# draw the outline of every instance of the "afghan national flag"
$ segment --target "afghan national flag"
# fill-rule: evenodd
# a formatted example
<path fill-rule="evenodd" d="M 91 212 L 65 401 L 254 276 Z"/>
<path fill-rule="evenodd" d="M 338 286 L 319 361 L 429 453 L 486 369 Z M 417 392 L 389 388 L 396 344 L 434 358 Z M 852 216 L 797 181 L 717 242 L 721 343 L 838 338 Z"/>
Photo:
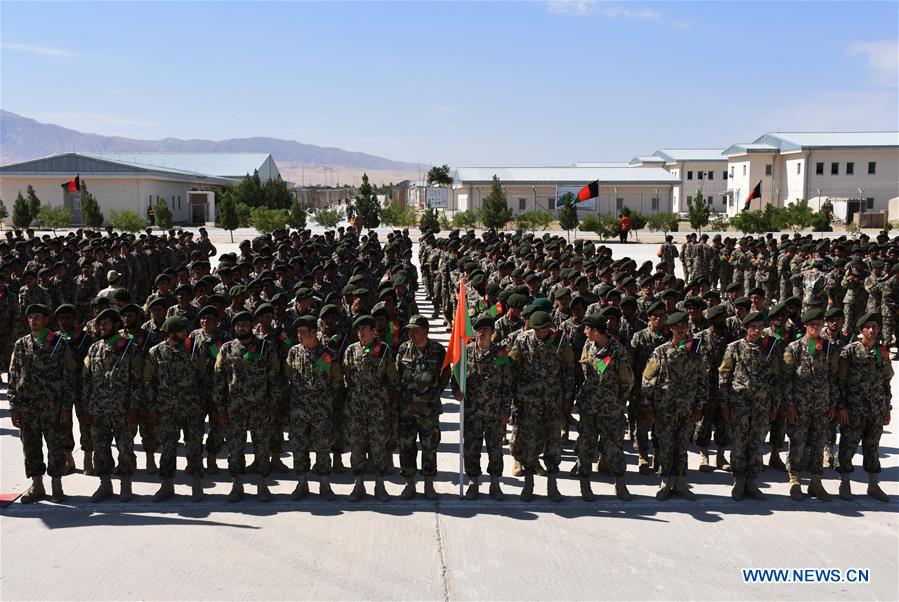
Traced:
<path fill-rule="evenodd" d="M 601 374 L 603 374 L 610 364 L 612 360 L 612 356 L 610 355 L 595 361 L 594 366 L 597 371 Z"/>
<path fill-rule="evenodd" d="M 248 360 L 258 360 L 261 356 L 261 352 L 255 343 L 248 348 L 248 350 L 242 355 L 243 359 Z"/>
<path fill-rule="evenodd" d="M 401 329 L 399 324 L 395 319 L 388 324 L 387 331 L 387 341 L 388 345 L 395 345 L 399 337 L 399 334 Z"/>
<path fill-rule="evenodd" d="M 598 180 L 590 183 L 586 185 L 578 192 L 577 197 L 577 202 L 585 201 L 599 196 L 599 184 Z"/>
<path fill-rule="evenodd" d="M 496 304 L 488 308 L 487 312 L 494 317 L 503 315 L 504 309 L 502 303 L 498 302 Z"/>
<path fill-rule="evenodd" d="M 752 200 L 761 198 L 761 179 L 756 186 L 751 192 L 745 200 L 743 207 L 741 211 L 745 211 L 749 210 L 750 206 Z"/>
<path fill-rule="evenodd" d="M 465 282 L 464 278 L 460 280 L 452 331 L 443 363 L 441 372 L 451 365 L 462 393 L 465 394 L 465 382 L 467 373 L 466 346 L 474 334 L 467 310 Z"/>
<path fill-rule="evenodd" d="M 329 353 L 325 352 L 316 360 L 316 366 L 320 369 L 325 372 L 330 373 L 332 363 L 333 359 Z"/>
<path fill-rule="evenodd" d="M 507 348 L 503 347 L 497 352 L 495 360 L 495 366 L 503 366 L 509 363 L 510 361 Z"/>
<path fill-rule="evenodd" d="M 288 349 L 292 347 L 293 343 L 292 339 L 288 336 L 286 332 L 282 332 L 278 337 L 280 342 Z"/>
<path fill-rule="evenodd" d="M 823 341 L 820 339 L 809 339 L 807 343 L 807 347 L 810 355 L 814 358 L 823 348 Z"/>
<path fill-rule="evenodd" d="M 69 192 L 76 192 L 80 190 L 80 176 L 76 176 L 75 178 L 72 178 L 61 184 L 60 186 L 64 188 Z"/>

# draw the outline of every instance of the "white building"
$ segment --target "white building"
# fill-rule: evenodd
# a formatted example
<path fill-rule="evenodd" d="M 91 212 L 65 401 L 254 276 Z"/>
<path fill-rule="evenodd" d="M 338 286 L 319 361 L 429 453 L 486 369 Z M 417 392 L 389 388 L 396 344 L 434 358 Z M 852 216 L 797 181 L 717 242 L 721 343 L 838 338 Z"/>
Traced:
<path fill-rule="evenodd" d="M 829 133 L 766 133 L 751 143 L 734 144 L 722 153 L 728 159 L 727 214 L 734 215 L 742 209 L 745 200 L 756 185 L 761 182 L 761 198 L 752 201 L 750 209 L 760 209 L 769 204 L 780 207 L 806 198 L 814 209 L 827 200 L 833 204 L 837 216 L 849 222 L 856 212 L 887 210 L 890 200 L 899 196 L 899 132 L 833 132 Z"/>
<path fill-rule="evenodd" d="M 635 157 L 629 164 L 633 167 L 662 167 L 680 180 L 673 192 L 673 212 L 688 212 L 688 203 L 701 191 L 705 199 L 711 203 L 711 211 L 716 212 L 726 211 L 727 159 L 721 153 L 721 149 L 695 148 L 669 148 L 657 150 L 652 156 Z"/>
<path fill-rule="evenodd" d="M 270 154 L 196 153 L 121 153 L 105 154 L 67 153 L 0 167 L 0 195 L 11 214 L 12 203 L 20 191 L 24 194 L 27 186 L 31 184 L 43 204 L 54 206 L 65 205 L 72 209 L 73 225 L 82 224 L 80 192 L 69 192 L 60 185 L 78 175 L 96 200 L 107 219 L 110 211 L 133 210 L 146 217 L 148 209 L 165 200 L 172 212 L 175 223 L 196 225 L 213 223 L 216 215 L 215 195 L 224 185 L 234 184 L 246 175 L 258 171 L 263 181 L 280 176 Z"/>
<path fill-rule="evenodd" d="M 621 164 L 613 167 L 461 167 L 456 170 L 448 209 L 449 213 L 468 210 L 476 211 L 480 209 L 483 198 L 489 194 L 495 175 L 499 180 L 502 188 L 506 194 L 509 207 L 515 215 L 534 210 L 555 211 L 557 200 L 567 192 L 577 193 L 579 189 L 593 181 L 599 181 L 599 197 L 577 204 L 579 213 L 615 213 L 626 206 L 633 210 L 648 214 L 671 211 L 673 189 L 680 182 L 677 178 L 662 168 L 635 169 Z"/>

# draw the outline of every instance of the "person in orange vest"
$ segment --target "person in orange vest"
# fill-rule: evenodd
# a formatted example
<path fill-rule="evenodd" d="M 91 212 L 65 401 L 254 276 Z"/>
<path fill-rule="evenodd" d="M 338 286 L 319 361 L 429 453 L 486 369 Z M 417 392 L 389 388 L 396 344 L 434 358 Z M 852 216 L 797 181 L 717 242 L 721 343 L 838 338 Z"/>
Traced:
<path fill-rule="evenodd" d="M 627 239 L 630 228 L 630 218 L 628 214 L 622 213 L 620 216 L 620 227 L 619 236 L 620 242 L 625 243 L 627 242 Z"/>

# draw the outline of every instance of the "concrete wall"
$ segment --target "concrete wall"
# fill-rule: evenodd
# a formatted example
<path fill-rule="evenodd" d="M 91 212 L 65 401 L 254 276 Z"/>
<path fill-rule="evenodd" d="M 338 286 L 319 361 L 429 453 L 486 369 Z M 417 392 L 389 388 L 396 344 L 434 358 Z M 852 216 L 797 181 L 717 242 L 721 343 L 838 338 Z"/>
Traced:
<path fill-rule="evenodd" d="M 688 199 L 697 195 L 700 189 L 706 198 L 712 197 L 712 212 L 724 212 L 726 208 L 725 192 L 728 182 L 727 178 L 723 177 L 727 167 L 727 162 L 713 162 L 685 161 L 683 162 L 665 164 L 665 168 L 674 175 L 680 178 L 682 184 L 675 191 L 674 212 L 686 212 L 688 208 Z M 708 178 L 708 172 L 712 172 L 712 179 Z M 703 173 L 703 178 L 699 179 L 699 173 Z M 692 179 L 687 178 L 692 174 Z"/>

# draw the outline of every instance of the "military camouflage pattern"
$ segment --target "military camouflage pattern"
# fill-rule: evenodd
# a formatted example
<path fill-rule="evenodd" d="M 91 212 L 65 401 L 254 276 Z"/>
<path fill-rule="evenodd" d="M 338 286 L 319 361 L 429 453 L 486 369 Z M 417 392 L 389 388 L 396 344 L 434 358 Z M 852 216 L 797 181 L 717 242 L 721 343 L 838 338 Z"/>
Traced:
<path fill-rule="evenodd" d="M 362 474 L 364 463 L 368 459 L 376 475 L 383 475 L 386 467 L 386 448 L 388 429 L 387 421 L 389 397 L 397 394 L 396 385 L 398 379 L 393 352 L 386 344 L 377 340 L 367 348 L 357 341 L 349 346 L 344 354 L 343 368 L 347 399 L 352 471 L 357 475 Z"/>

